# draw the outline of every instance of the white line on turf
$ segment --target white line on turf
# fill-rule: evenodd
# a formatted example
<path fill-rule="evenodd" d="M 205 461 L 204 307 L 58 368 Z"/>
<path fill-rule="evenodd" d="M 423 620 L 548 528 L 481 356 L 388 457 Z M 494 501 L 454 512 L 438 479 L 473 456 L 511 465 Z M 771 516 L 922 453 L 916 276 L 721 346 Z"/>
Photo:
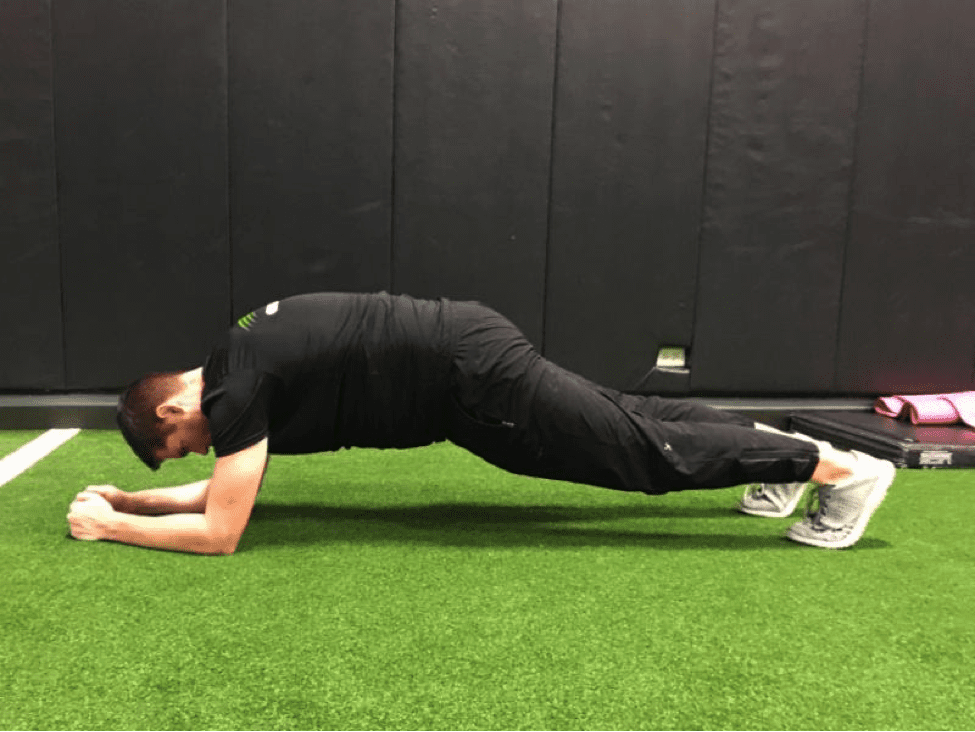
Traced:
<path fill-rule="evenodd" d="M 41 460 L 80 432 L 80 429 L 51 429 L 0 460 L 0 487 L 12 480 Z"/>

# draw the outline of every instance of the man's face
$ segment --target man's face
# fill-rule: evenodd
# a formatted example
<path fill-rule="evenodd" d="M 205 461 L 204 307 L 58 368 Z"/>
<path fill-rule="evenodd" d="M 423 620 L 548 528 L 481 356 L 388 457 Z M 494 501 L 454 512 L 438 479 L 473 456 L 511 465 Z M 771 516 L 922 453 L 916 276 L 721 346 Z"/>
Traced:
<path fill-rule="evenodd" d="M 205 426 L 192 422 L 177 423 L 176 429 L 168 435 L 164 448 L 156 451 L 156 457 L 161 461 L 169 459 L 177 459 L 185 457 L 188 453 L 192 452 L 202 455 L 206 455 L 210 446 L 209 433 Z"/>
<path fill-rule="evenodd" d="M 183 458 L 191 451 L 205 456 L 211 445 L 209 422 L 202 412 L 200 402 L 202 393 L 203 383 L 198 369 L 194 377 L 192 372 L 183 375 L 183 384 L 182 389 L 156 408 L 156 415 L 172 431 L 167 435 L 163 449 L 156 449 L 155 456 L 160 463 L 165 460 Z"/>

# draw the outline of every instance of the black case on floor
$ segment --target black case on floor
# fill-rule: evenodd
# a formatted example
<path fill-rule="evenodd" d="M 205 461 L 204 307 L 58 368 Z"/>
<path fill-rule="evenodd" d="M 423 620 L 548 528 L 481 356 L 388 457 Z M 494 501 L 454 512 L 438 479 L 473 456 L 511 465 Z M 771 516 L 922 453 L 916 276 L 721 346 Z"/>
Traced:
<path fill-rule="evenodd" d="M 975 468 L 975 429 L 962 425 L 918 426 L 870 412 L 797 412 L 790 415 L 790 426 L 792 430 L 830 443 L 841 449 L 855 449 L 892 462 L 898 467 L 915 468 Z"/>

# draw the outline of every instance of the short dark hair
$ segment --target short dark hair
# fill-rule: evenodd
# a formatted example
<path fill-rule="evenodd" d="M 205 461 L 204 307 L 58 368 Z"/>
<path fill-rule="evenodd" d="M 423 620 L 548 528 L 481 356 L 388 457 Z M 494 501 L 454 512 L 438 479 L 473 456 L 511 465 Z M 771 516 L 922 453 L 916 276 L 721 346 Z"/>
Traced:
<path fill-rule="evenodd" d="M 167 424 L 156 413 L 156 408 L 180 391 L 180 372 L 157 372 L 145 376 L 129 385 L 119 397 L 116 420 L 120 430 L 129 446 L 146 465 L 153 470 L 158 470 L 161 462 L 155 455 L 156 450 L 164 448 L 166 439 L 177 427 L 173 424 Z"/>

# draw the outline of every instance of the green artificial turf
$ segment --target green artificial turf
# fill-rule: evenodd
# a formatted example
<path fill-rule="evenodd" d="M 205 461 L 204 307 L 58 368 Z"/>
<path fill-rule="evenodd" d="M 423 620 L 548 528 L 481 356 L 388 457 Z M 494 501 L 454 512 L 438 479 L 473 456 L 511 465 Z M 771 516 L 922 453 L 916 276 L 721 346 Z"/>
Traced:
<path fill-rule="evenodd" d="M 0 430 L 0 458 L 10 454 L 40 435 L 44 431 L 36 430 L 14 430 L 4 431 Z"/>
<path fill-rule="evenodd" d="M 272 458 L 265 485 L 236 556 L 192 556 L 68 539 L 64 515 L 73 494 L 88 484 L 112 483 L 126 489 L 187 483 L 207 476 L 213 458 L 188 457 L 153 474 L 141 466 L 114 433 L 85 432 L 0 491 L 0 556 L 4 579 L 0 602 L 0 728 L 35 729 L 967 729 L 974 724 L 973 655 L 975 476 L 972 471 L 903 471 L 858 546 L 846 551 L 827 551 L 796 545 L 781 538 L 790 521 L 741 516 L 733 511 L 740 489 L 647 497 L 507 475 L 449 444 L 408 451 L 353 450 L 329 455 Z"/>

